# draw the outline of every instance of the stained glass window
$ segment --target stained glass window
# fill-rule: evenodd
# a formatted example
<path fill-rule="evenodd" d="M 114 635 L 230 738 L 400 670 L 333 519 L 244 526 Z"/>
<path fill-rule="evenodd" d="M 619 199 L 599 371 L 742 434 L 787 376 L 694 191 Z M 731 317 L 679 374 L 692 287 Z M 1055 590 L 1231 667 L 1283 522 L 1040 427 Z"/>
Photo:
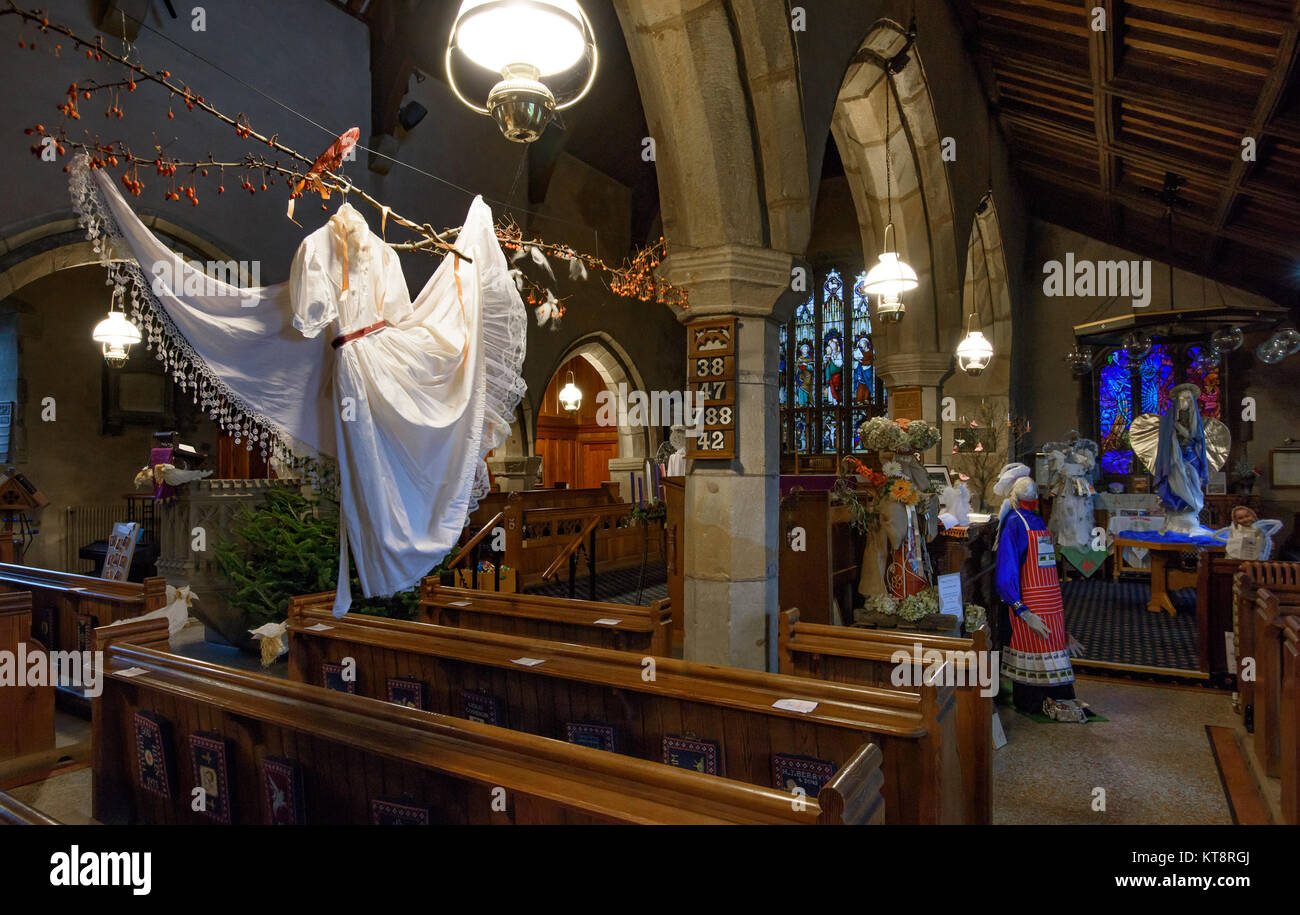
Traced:
<path fill-rule="evenodd" d="M 1140 413 L 1153 413 L 1159 415 L 1165 412 L 1169 403 L 1169 393 L 1174 385 L 1174 363 L 1173 352 L 1168 345 L 1155 344 L 1141 363 L 1141 394 Z"/>
<path fill-rule="evenodd" d="M 1130 473 L 1134 453 L 1129 445 L 1127 429 L 1132 419 L 1132 373 L 1127 352 L 1121 348 L 1111 352 L 1104 362 L 1100 373 L 1099 396 L 1102 461 L 1103 472 L 1114 473 Z"/>
<path fill-rule="evenodd" d="M 1207 373 L 1197 369 L 1195 363 L 1201 352 L 1201 346 L 1188 347 L 1186 355 L 1188 367 L 1185 380 L 1196 385 L 1201 389 L 1200 408 L 1203 417 L 1222 419 L 1222 404 L 1220 392 L 1221 371 L 1218 362 Z"/>
<path fill-rule="evenodd" d="M 1201 348 L 1193 345 L 1182 350 L 1171 344 L 1155 344 L 1140 363 L 1134 363 L 1123 349 L 1116 349 L 1106 356 L 1098 376 L 1098 412 L 1103 472 L 1119 474 L 1138 472 L 1143 468 L 1135 461 L 1128 437 L 1128 426 L 1136 415 L 1146 413 L 1161 415 L 1168 410 L 1172 388 L 1182 379 L 1201 387 L 1200 409 L 1204 417 L 1222 418 L 1222 368 L 1217 365 L 1207 373 L 1194 367 Z"/>
<path fill-rule="evenodd" d="M 848 449 L 861 451 L 857 426 L 886 408 L 885 392 L 875 372 L 869 300 L 864 288 L 866 272 L 855 273 L 834 267 L 818 273 L 814 294 L 797 308 L 792 320 L 780 330 L 779 380 L 784 450 L 805 453 L 842 453 Z M 854 277 L 851 286 L 846 285 L 845 277 Z"/>

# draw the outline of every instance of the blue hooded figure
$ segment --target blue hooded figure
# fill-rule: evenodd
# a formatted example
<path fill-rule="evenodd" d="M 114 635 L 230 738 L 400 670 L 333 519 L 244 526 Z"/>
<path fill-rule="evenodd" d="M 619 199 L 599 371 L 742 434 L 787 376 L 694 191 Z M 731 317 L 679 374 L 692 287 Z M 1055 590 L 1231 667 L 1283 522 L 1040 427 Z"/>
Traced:
<path fill-rule="evenodd" d="M 1210 474 L 1203 421 L 1199 411 L 1198 398 L 1201 391 L 1193 384 L 1184 384 L 1174 387 L 1170 394 L 1170 407 L 1160 419 L 1157 454 L 1153 474 L 1156 491 L 1163 503 L 1174 513 L 1198 515 L 1204 506 L 1204 491 Z"/>

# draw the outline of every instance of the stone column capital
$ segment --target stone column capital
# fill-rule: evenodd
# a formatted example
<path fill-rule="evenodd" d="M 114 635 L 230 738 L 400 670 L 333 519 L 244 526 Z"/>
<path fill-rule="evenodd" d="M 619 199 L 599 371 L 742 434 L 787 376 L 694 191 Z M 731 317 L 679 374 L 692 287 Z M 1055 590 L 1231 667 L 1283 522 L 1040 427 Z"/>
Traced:
<path fill-rule="evenodd" d="M 881 356 L 876 363 L 877 372 L 887 388 L 918 386 L 927 387 L 938 387 L 953 370 L 953 355 L 949 353 L 931 353 L 901 352 Z"/>
<path fill-rule="evenodd" d="M 663 264 L 665 277 L 670 281 L 689 288 L 690 308 L 677 310 L 678 320 L 687 325 L 697 319 L 726 315 L 771 317 L 778 298 L 790 287 L 793 255 L 770 249 L 737 244 L 729 244 L 674 253 Z"/>

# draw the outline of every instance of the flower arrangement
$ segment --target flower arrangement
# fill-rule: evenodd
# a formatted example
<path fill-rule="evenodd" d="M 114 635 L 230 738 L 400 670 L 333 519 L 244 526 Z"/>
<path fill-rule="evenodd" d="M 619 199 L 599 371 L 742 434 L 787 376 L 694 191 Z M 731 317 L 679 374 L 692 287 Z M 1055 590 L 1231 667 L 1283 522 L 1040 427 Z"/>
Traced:
<path fill-rule="evenodd" d="M 906 431 L 909 442 L 908 450 L 916 452 L 922 452 L 934 447 L 940 442 L 942 435 L 940 429 L 930 423 L 923 420 L 914 420 L 910 421 L 900 420 L 899 424 Z"/>
<path fill-rule="evenodd" d="M 884 484 L 886 479 L 884 475 L 867 466 L 855 457 L 849 456 L 843 459 L 841 476 L 853 475 L 859 477 L 872 487 L 878 487 Z"/>
<path fill-rule="evenodd" d="M 864 608 L 867 613 L 876 613 L 894 617 L 907 622 L 915 622 L 939 612 L 938 592 L 936 588 L 929 588 L 901 599 L 885 594 L 867 596 L 865 600 Z"/>
<path fill-rule="evenodd" d="M 903 477 L 898 477 L 889 482 L 886 496 L 903 505 L 912 506 L 919 502 L 922 494 L 911 481 Z"/>
<path fill-rule="evenodd" d="M 881 416 L 867 420 L 860 428 L 863 445 L 870 451 L 919 452 L 927 450 L 938 444 L 941 439 L 941 431 L 934 425 L 923 420 L 893 419 Z"/>
<path fill-rule="evenodd" d="M 880 416 L 871 418 L 860 426 L 861 437 L 864 447 L 872 451 L 907 451 L 910 447 L 910 438 L 902 426 L 887 417 Z"/>

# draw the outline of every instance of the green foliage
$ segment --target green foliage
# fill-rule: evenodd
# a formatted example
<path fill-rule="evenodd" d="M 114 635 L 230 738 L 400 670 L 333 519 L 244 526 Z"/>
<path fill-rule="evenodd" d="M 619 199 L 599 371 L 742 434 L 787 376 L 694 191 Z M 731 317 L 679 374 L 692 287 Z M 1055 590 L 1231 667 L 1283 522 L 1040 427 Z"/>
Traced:
<path fill-rule="evenodd" d="M 304 496 L 295 488 L 277 486 L 269 488 L 264 502 L 253 508 L 241 508 L 231 527 L 231 536 L 214 547 L 218 566 L 236 590 L 227 599 L 232 606 L 244 612 L 250 629 L 268 622 L 280 622 L 286 618 L 289 597 L 332 590 L 336 587 L 339 549 L 338 514 L 336 507 L 315 497 Z M 418 587 L 387 598 L 358 599 L 353 602 L 353 612 L 403 619 L 415 618 L 418 607 Z M 361 595 L 360 581 L 354 575 L 351 586 L 353 595 Z"/>

